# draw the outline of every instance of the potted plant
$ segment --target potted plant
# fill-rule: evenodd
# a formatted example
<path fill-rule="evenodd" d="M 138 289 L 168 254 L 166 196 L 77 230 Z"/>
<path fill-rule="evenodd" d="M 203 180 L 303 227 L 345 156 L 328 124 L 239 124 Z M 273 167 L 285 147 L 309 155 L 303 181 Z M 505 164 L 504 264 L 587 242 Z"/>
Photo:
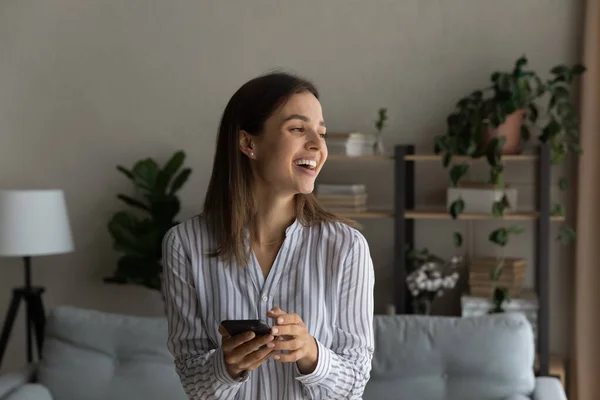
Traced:
<path fill-rule="evenodd" d="M 406 278 L 406 283 L 412 298 L 412 309 L 415 314 L 430 315 L 435 298 L 443 295 L 445 290 L 450 290 L 455 287 L 459 277 L 459 268 L 462 258 L 460 257 L 454 257 L 449 263 L 438 256 L 431 254 L 427 248 L 421 250 L 411 249 L 407 252 L 408 270 L 408 274 Z"/>
<path fill-rule="evenodd" d="M 385 126 L 386 122 L 388 118 L 387 113 L 387 108 L 380 108 L 378 111 L 378 118 L 375 122 L 375 126 L 377 131 L 376 149 L 376 154 L 383 155 L 385 152 L 385 150 L 382 138 L 382 132 Z"/>
<path fill-rule="evenodd" d="M 192 173 L 190 167 L 180 170 L 185 159 L 184 151 L 177 151 L 162 168 L 151 158 L 142 159 L 134 164 L 133 168 L 129 170 L 119 165 L 117 169 L 133 182 L 137 198 L 122 194 L 116 196 L 133 209 L 129 211 L 120 211 L 114 214 L 108 224 L 108 229 L 113 239 L 114 248 L 122 254 L 117 263 L 117 267 L 112 276 L 104 278 L 104 282 L 119 284 L 136 284 L 162 293 L 162 240 L 167 231 L 179 222 L 174 219 L 180 210 L 180 201 L 177 194 Z"/>
<path fill-rule="evenodd" d="M 585 67 L 581 65 L 568 66 L 560 65 L 553 67 L 548 78 L 543 79 L 536 72 L 526 69 L 528 59 L 523 55 L 516 61 L 512 70 L 492 72 L 490 85 L 482 89 L 475 90 L 458 101 L 454 111 L 447 117 L 447 132 L 435 138 L 434 152 L 442 156 L 443 167 L 449 168 L 451 185 L 456 187 L 462 178 L 468 174 L 469 164 L 465 162 L 452 165 L 453 156 L 466 156 L 474 159 L 484 158 L 489 166 L 489 183 L 500 190 L 505 188 L 502 155 L 521 153 L 523 144 L 530 142 L 532 132 L 538 132 L 537 140 L 550 146 L 552 164 L 558 164 L 564 161 L 569 153 L 580 154 L 579 135 L 579 120 L 571 98 L 569 89 L 575 78 L 585 72 Z M 506 246 L 510 236 L 523 232 L 522 227 L 514 225 L 497 229 L 490 233 L 489 240 L 502 248 Z M 507 196 L 494 202 L 490 211 L 495 217 L 503 217 L 505 210 L 512 208 Z M 455 219 L 463 212 L 465 205 L 463 199 L 457 198 L 449 207 L 448 212 Z M 558 238 L 566 244 L 575 238 L 575 232 L 568 225 L 563 225 Z M 507 291 L 498 287 L 494 296 L 495 312 L 506 298 Z M 499 257 L 498 266 L 490 273 L 492 280 L 498 280 L 502 272 L 503 257 Z M 551 211 L 555 215 L 565 215 L 564 205 L 556 204 Z M 560 179 L 560 189 L 564 191 L 568 185 L 567 178 Z M 460 247 L 462 239 L 459 233 L 454 233 L 455 244 Z"/>

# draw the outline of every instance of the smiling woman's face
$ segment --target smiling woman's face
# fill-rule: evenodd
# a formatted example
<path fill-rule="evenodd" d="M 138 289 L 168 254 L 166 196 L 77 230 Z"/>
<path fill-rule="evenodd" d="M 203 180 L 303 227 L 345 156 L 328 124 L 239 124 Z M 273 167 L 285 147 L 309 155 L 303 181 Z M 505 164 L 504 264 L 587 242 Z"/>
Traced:
<path fill-rule="evenodd" d="M 288 101 L 266 120 L 262 134 L 258 136 L 251 136 L 242 131 L 240 135 L 240 149 L 249 156 L 256 176 L 260 181 L 261 188 L 273 192 L 292 195 L 299 193 L 311 193 L 314 189 L 314 183 L 328 155 L 325 139 L 326 128 L 324 123 L 321 105 L 317 98 L 309 92 L 292 95 Z"/>

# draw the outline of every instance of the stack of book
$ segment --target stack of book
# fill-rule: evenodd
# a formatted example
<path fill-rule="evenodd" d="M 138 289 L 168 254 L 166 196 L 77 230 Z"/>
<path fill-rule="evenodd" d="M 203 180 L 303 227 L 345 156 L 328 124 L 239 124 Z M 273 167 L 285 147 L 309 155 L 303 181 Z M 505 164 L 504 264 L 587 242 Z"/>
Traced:
<path fill-rule="evenodd" d="M 367 197 L 366 186 L 363 184 L 350 184 L 346 185 L 340 184 L 317 184 L 316 196 L 319 201 L 328 211 L 336 213 L 355 213 L 367 211 Z"/>
<path fill-rule="evenodd" d="M 377 136 L 372 133 L 351 132 L 349 133 L 327 133 L 327 147 L 330 155 L 340 155 L 352 157 L 367 156 L 375 155 L 375 147 L 377 140 Z"/>
<path fill-rule="evenodd" d="M 522 294 L 526 268 L 525 260 L 521 258 L 504 258 L 502 272 L 498 280 L 492 281 L 492 272 L 502 260 L 492 257 L 483 257 L 481 258 L 473 258 L 470 263 L 469 281 L 470 291 L 470 295 L 478 297 L 489 297 L 493 295 L 495 287 L 500 287 L 507 288 L 511 297 L 518 297 Z"/>

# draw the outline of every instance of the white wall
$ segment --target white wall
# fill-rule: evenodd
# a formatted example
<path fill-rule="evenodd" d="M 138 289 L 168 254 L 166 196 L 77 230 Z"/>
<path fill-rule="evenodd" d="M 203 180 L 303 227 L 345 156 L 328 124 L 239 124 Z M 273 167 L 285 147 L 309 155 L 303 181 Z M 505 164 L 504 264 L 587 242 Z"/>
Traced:
<path fill-rule="evenodd" d="M 444 119 L 459 96 L 486 83 L 492 69 L 509 67 L 524 52 L 530 57 L 531 65 L 544 71 L 554 64 L 578 60 L 581 0 L 460 0 L 292 1 L 90 0 L 5 0 L 0 3 L 0 187 L 63 188 L 66 193 L 77 249 L 73 254 L 34 259 L 34 282 L 47 287 L 46 307 L 67 304 L 118 312 L 151 315 L 161 313 L 160 296 L 139 288 L 103 285 L 101 278 L 112 271 L 116 258 L 106 226 L 111 215 L 122 206 L 114 197 L 119 191 L 130 192 L 130 184 L 114 169 L 117 164 L 131 165 L 137 158 L 151 156 L 162 162 L 176 150 L 185 149 L 193 174 L 183 192 L 184 218 L 199 210 L 209 178 L 217 124 L 226 102 L 243 81 L 279 66 L 313 79 L 320 88 L 329 131 L 370 130 L 378 107 L 388 107 L 390 116 L 387 144 L 412 143 L 430 152 L 434 135 L 444 132 Z M 566 354 L 569 341 L 570 274 L 565 250 L 555 247 L 552 256 L 552 349 Z M 392 205 L 391 164 L 342 165 L 331 162 L 323 173 L 322 181 L 368 180 L 374 205 Z M 365 221 L 377 271 L 379 312 L 391 298 L 392 221 Z M 451 254 L 451 222 L 418 222 L 417 242 L 443 255 Z M 418 167 L 418 201 L 431 203 L 442 197 L 445 174 L 435 163 Z M 7 309 L 11 288 L 23 283 L 20 259 L 0 259 L 0 317 Z M 22 309 L 2 370 L 13 369 L 24 362 Z M 491 225 L 472 225 L 473 249 L 478 252 L 492 251 L 484 238 Z M 533 170 L 516 166 L 509 173 L 525 191 L 532 186 Z M 515 255 L 531 258 L 534 253 L 529 234 L 511 248 Z M 339 177 L 346 170 L 351 177 Z"/>

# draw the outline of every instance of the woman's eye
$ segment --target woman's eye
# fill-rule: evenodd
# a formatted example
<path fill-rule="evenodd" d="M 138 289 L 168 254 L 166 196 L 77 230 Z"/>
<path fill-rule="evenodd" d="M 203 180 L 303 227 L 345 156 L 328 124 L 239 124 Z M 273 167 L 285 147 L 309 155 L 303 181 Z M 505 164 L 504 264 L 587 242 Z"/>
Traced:
<path fill-rule="evenodd" d="M 290 130 L 300 132 L 304 132 L 304 128 L 302 127 L 296 127 L 298 128 L 293 128 Z"/>
<path fill-rule="evenodd" d="M 325 133 L 322 133 L 318 135 L 323 139 L 327 138 L 326 137 L 326 134 Z"/>

